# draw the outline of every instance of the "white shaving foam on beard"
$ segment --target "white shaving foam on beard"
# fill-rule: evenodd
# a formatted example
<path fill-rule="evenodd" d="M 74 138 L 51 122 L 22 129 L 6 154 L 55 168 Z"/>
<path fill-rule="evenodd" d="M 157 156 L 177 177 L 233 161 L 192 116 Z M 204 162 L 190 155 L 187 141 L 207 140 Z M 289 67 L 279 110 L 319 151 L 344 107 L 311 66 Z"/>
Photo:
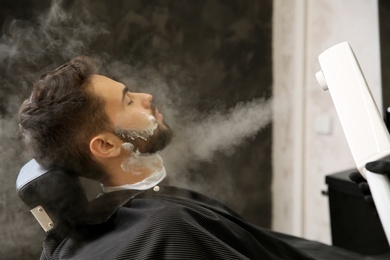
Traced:
<path fill-rule="evenodd" d="M 117 130 L 116 133 L 123 137 L 125 139 L 129 139 L 134 140 L 138 138 L 142 139 L 146 141 L 148 138 L 149 137 L 153 135 L 154 131 L 158 126 L 156 118 L 154 116 L 143 113 L 151 124 L 147 128 L 143 129 L 135 130 L 131 130 L 127 131 Z"/>
<path fill-rule="evenodd" d="M 127 142 L 122 144 L 122 148 L 130 153 L 130 157 L 123 159 L 125 160 L 121 163 L 121 167 L 124 172 L 130 173 L 137 176 L 142 174 L 146 172 L 150 172 L 152 174 L 155 172 L 161 171 L 163 167 L 163 161 L 161 157 L 157 153 L 151 154 L 141 154 L 138 150 L 134 151 L 134 146 L 130 143 Z"/>

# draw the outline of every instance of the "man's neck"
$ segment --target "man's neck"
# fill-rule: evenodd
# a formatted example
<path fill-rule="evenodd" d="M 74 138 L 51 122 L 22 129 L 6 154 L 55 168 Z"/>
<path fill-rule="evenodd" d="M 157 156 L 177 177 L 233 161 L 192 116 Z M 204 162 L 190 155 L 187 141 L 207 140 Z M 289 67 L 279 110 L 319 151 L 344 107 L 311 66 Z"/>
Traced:
<path fill-rule="evenodd" d="M 140 182 L 149 177 L 154 173 L 159 172 L 164 167 L 162 158 L 157 154 L 141 154 L 136 152 L 134 153 L 125 155 L 112 162 L 111 166 L 107 169 L 109 178 L 102 184 L 109 187 L 119 186 L 127 184 L 134 184 Z"/>

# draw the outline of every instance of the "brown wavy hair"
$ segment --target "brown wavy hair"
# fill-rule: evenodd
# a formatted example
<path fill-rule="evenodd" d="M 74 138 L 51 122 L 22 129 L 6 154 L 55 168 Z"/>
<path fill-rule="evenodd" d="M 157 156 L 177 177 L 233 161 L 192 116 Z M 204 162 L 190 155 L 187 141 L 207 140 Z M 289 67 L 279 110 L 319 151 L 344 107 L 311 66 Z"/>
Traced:
<path fill-rule="evenodd" d="M 48 168 L 59 167 L 85 177 L 98 180 L 104 179 L 104 172 L 102 168 L 93 158 L 89 148 L 89 142 L 93 136 L 98 134 L 110 127 L 111 123 L 104 109 L 105 101 L 93 93 L 91 86 L 91 78 L 97 71 L 97 65 L 91 58 L 81 56 L 75 58 L 51 72 L 41 76 L 34 84 L 31 96 L 22 103 L 19 113 L 19 121 L 20 129 L 27 147 L 37 162 Z"/>

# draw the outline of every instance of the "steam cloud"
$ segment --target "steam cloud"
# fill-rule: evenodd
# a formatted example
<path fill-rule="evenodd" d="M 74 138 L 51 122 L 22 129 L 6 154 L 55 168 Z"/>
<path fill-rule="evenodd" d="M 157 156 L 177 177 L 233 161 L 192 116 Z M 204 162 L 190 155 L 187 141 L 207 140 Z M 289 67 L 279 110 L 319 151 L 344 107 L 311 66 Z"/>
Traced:
<path fill-rule="evenodd" d="M 167 150 L 163 156 L 169 165 L 173 165 L 173 172 L 183 172 L 189 164 L 199 161 L 211 161 L 215 152 L 220 151 L 227 153 L 231 153 L 238 146 L 248 139 L 252 138 L 270 122 L 272 114 L 272 110 L 271 101 L 263 99 L 256 99 L 250 102 L 243 102 L 238 104 L 226 113 L 216 112 L 209 115 L 200 120 L 196 120 L 188 124 L 178 135 L 172 144 Z"/>

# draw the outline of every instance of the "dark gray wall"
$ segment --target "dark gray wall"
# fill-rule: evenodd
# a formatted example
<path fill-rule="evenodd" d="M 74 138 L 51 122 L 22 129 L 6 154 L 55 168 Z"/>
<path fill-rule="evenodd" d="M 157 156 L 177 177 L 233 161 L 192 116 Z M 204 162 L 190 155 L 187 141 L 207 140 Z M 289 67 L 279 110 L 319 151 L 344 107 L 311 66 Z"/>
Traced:
<path fill-rule="evenodd" d="M 0 57 L 0 109 L 1 114 L 0 131 L 2 140 L 8 140 L 1 144 L 1 156 L 0 175 L 1 179 L 0 214 L 1 223 L 0 254 L 8 259 L 35 259 L 41 250 L 41 244 L 44 234 L 27 209 L 17 198 L 14 188 L 15 179 L 20 167 L 29 157 L 24 153 L 17 131 L 16 114 L 21 102 L 30 91 L 32 81 L 41 72 L 54 67 L 79 54 L 93 55 L 130 65 L 141 74 L 136 76 L 147 80 L 150 71 L 175 88 L 182 98 L 172 100 L 175 106 L 207 113 L 216 109 L 225 111 L 239 102 L 259 97 L 270 97 L 272 84 L 271 61 L 272 0 L 242 0 L 146 1 L 136 0 L 100 1 L 83 1 L 90 17 L 81 12 L 80 1 L 64 1 L 65 12 L 75 15 L 72 19 L 55 23 L 49 39 L 57 42 L 45 42 L 45 36 L 34 31 L 41 26 L 39 17 L 50 5 L 50 1 L 2 0 L 0 4 L 0 22 L 4 25 L 1 41 L 8 49 L 0 48 L 1 54 L 12 52 L 11 46 L 26 46 L 17 54 Z M 244 142 L 233 151 L 217 153 L 209 162 L 200 162 L 187 168 L 186 177 L 195 183 L 210 183 L 207 187 L 193 185 L 199 190 L 223 201 L 253 223 L 265 227 L 271 227 L 271 125 L 259 134 Z M 70 38 L 85 42 L 77 47 L 64 45 Z M 88 30 L 75 32 L 67 28 L 84 26 L 79 19 L 85 23 Z M 56 29 L 63 31 L 64 35 L 56 35 Z M 38 57 L 32 57 L 34 53 L 39 53 Z M 15 25 L 15 18 L 20 20 Z M 33 41 L 37 46 L 31 47 Z"/>

